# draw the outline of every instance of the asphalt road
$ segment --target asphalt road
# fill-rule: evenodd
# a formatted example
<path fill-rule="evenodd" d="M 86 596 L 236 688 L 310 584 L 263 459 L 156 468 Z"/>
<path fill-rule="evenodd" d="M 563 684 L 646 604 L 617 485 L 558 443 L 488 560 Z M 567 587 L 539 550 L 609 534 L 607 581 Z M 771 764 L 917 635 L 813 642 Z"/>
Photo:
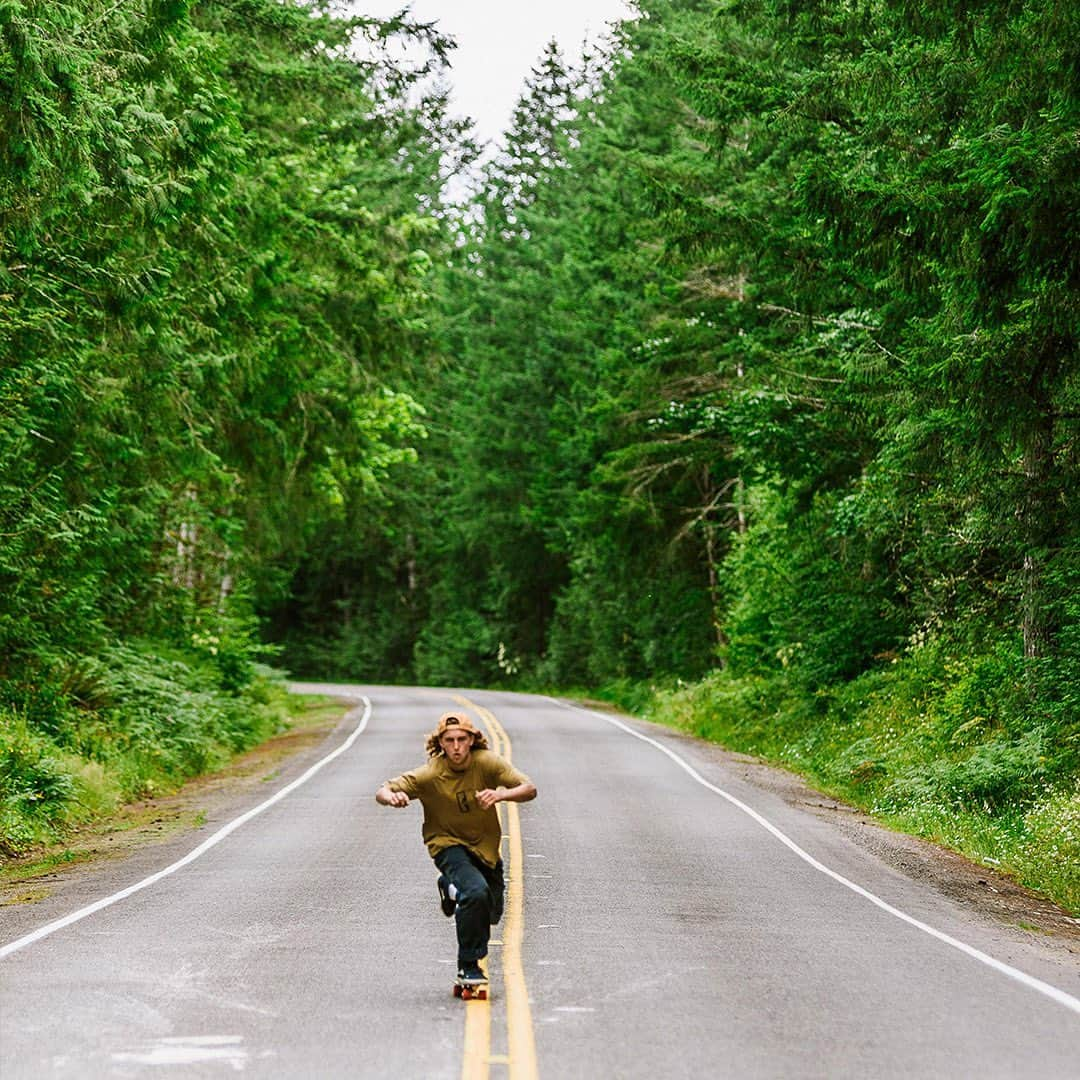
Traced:
<path fill-rule="evenodd" d="M 0 1077 L 366 1077 L 657 1078 L 1080 1077 L 1080 957 L 976 915 L 875 857 L 826 821 L 747 781 L 710 748 L 643 723 L 618 726 L 608 718 L 544 698 L 464 691 L 506 730 L 515 763 L 537 782 L 539 799 L 519 808 L 523 856 L 514 870 L 522 914 L 492 951 L 492 1002 L 462 1004 L 449 995 L 455 956 L 452 923 L 439 912 L 433 868 L 420 842 L 420 810 L 377 807 L 371 795 L 381 780 L 422 762 L 422 736 L 455 700 L 452 691 L 353 687 L 372 702 L 369 713 L 358 707 L 319 753 L 328 754 L 364 721 L 356 740 L 304 782 L 161 879 L 33 941 L 46 917 L 29 909 L 0 916 L 0 947 L 25 942 L 0 959 Z M 110 898 L 184 852 L 161 850 L 158 867 L 135 861 L 96 874 L 85 902 Z M 223 823 L 211 822 L 184 850 L 206 841 Z M 268 799 L 296 774 L 258 796 Z"/>

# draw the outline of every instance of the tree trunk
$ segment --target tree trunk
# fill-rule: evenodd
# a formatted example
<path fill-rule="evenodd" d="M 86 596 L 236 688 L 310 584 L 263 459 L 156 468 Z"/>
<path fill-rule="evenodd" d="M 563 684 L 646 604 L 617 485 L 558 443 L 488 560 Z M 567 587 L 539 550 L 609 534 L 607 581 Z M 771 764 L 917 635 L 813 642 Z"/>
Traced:
<path fill-rule="evenodd" d="M 1051 485 L 1053 476 L 1053 444 L 1054 422 L 1050 409 L 1040 410 L 1038 421 L 1028 433 L 1022 468 L 1025 485 L 1018 510 L 1021 527 L 1023 557 L 1021 571 L 1021 622 L 1025 657 L 1035 659 L 1045 655 L 1049 644 L 1050 630 L 1044 587 L 1045 566 L 1048 549 L 1054 541 L 1056 533 Z"/>
<path fill-rule="evenodd" d="M 704 532 L 710 606 L 714 633 L 717 647 L 721 651 L 726 644 L 726 637 L 723 631 L 721 615 L 721 603 L 716 545 L 716 526 L 710 518 L 709 508 L 714 506 L 720 496 L 713 483 L 710 467 L 706 463 L 702 471 L 702 493 L 703 505 L 706 509 L 701 521 Z M 722 653 L 719 666 L 723 666 Z"/>

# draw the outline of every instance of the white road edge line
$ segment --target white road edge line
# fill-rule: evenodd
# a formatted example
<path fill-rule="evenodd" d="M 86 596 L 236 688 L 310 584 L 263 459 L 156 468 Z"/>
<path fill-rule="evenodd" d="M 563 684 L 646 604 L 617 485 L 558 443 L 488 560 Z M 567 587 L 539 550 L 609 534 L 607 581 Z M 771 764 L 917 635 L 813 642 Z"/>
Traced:
<path fill-rule="evenodd" d="M 1008 977 L 1046 996 L 1080 1015 L 1080 999 L 1023 972 L 907 914 L 823 864 L 808 853 L 759 813 L 734 796 L 704 779 L 692 766 L 674 752 L 656 740 L 636 731 L 628 725 L 614 718 L 552 698 L 552 700 L 566 708 L 601 719 L 652 746 L 670 758 L 701 785 L 720 796 L 749 816 L 812 867 L 895 917 Z"/>
<path fill-rule="evenodd" d="M 62 929 L 122 900 L 170 875 L 200 857 L 230 834 L 302 785 L 327 764 L 349 749 L 366 727 L 372 712 L 371 700 L 362 695 L 363 713 L 357 726 L 341 745 L 317 762 L 299 777 L 266 800 L 224 826 L 185 856 L 156 873 L 122 890 L 50 923 L 0 948 L 0 960 Z M 355 707 L 349 715 L 356 712 Z"/>

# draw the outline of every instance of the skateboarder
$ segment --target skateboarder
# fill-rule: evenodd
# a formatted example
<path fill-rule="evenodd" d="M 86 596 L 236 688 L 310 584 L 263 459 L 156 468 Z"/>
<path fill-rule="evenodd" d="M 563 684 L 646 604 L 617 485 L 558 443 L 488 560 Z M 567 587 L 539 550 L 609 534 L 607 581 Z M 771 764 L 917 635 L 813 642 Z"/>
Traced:
<path fill-rule="evenodd" d="M 443 913 L 455 916 L 458 944 L 458 987 L 486 987 L 486 978 L 478 963 L 487 954 L 491 925 L 500 921 L 505 887 L 501 854 L 501 830 L 495 804 L 502 801 L 527 802 L 535 798 L 538 791 L 530 779 L 488 748 L 486 739 L 464 712 L 448 712 L 440 718 L 437 728 L 426 737 L 426 748 L 429 758 L 425 765 L 383 783 L 374 796 L 381 805 L 404 809 L 412 799 L 419 799 L 424 809 L 422 836 L 440 872 L 438 887 Z"/>

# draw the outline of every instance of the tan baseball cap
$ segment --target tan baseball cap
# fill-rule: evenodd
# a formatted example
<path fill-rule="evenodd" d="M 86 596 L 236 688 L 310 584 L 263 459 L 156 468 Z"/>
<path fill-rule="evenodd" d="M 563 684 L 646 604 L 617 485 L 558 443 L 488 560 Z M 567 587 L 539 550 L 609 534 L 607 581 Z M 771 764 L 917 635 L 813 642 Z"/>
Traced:
<path fill-rule="evenodd" d="M 468 716 L 463 713 L 447 712 L 440 717 L 435 736 L 440 737 L 449 729 L 461 730 L 476 735 L 482 734 L 472 723 Z"/>

